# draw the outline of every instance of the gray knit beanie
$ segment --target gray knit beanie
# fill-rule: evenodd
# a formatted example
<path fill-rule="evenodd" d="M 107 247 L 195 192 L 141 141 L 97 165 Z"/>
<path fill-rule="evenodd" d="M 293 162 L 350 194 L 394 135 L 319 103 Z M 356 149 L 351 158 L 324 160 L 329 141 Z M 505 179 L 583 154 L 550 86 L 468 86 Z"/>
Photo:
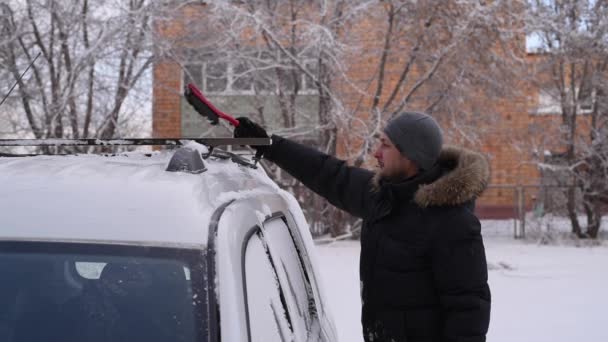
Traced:
<path fill-rule="evenodd" d="M 428 170 L 437 162 L 442 148 L 443 140 L 441 129 L 436 121 L 430 116 L 426 114 L 417 112 L 405 112 L 396 116 L 389 121 L 384 129 L 384 131 L 391 141 L 405 157 L 415 162 L 418 167 L 424 170 Z"/>

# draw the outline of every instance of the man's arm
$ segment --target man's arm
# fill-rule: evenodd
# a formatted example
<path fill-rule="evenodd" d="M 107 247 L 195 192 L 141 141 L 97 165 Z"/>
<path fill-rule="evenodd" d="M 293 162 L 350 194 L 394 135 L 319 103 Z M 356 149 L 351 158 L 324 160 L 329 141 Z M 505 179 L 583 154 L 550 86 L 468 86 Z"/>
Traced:
<path fill-rule="evenodd" d="M 266 150 L 264 154 L 265 158 L 275 163 L 316 193 L 325 198 L 331 203 L 341 209 L 346 211 L 355 216 L 360 217 L 366 217 L 370 195 L 372 172 L 367 170 L 348 166 L 346 162 L 338 159 L 306 146 L 275 135 L 272 139 L 272 146 Z"/>
<path fill-rule="evenodd" d="M 443 319 L 442 342 L 484 342 L 488 330 L 490 317 L 491 296 L 487 280 L 487 268 L 485 252 L 480 231 L 480 224 L 478 219 L 466 209 L 462 210 L 455 209 L 448 219 L 436 226 L 433 250 L 433 272 L 435 283 L 439 296 Z"/>

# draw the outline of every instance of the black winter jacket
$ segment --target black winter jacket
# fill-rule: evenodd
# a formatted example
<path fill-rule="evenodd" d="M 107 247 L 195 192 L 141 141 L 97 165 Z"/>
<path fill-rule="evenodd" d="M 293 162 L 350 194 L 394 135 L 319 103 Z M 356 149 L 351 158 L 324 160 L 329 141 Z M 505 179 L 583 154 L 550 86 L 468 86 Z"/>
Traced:
<path fill-rule="evenodd" d="M 484 190 L 489 178 L 489 165 L 481 155 L 464 149 L 444 148 L 436 167 L 402 183 L 391 183 L 380 180 L 371 171 L 347 166 L 345 162 L 310 148 L 274 135 L 273 144 L 264 155 L 334 205 L 358 217 L 363 218 L 361 241 L 360 274 L 362 290 L 362 320 L 364 339 L 368 341 L 424 342 L 428 341 L 457 342 L 484 342 L 490 318 L 490 292 L 487 282 L 487 268 L 479 221 L 473 213 L 474 201 Z"/>

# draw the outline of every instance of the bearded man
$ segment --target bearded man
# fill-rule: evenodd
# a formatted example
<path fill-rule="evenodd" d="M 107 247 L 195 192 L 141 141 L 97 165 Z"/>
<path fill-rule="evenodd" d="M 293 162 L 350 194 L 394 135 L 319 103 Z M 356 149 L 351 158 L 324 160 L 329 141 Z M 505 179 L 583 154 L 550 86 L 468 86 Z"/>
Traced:
<path fill-rule="evenodd" d="M 406 112 L 395 117 L 385 126 L 374 155 L 378 162 L 378 172 L 349 166 L 346 162 L 308 147 L 275 135 L 270 146 L 258 147 L 266 159 L 270 160 L 334 205 L 363 220 L 361 239 L 360 269 L 363 335 L 366 342 L 484 342 L 489 325 L 491 296 L 487 280 L 487 267 L 480 223 L 474 212 L 475 201 L 486 188 L 489 177 L 489 165 L 482 155 L 465 149 L 443 146 L 442 132 L 437 122 L 429 115 L 415 112 Z M 264 129 L 246 118 L 239 118 L 240 125 L 235 129 L 235 137 L 269 137 Z"/>

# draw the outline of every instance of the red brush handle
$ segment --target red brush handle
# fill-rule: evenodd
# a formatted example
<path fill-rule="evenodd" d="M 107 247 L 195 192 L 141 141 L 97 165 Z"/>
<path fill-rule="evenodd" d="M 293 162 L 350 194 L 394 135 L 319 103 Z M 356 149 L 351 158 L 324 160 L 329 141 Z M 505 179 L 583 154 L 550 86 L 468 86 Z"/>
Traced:
<path fill-rule="evenodd" d="M 187 86 L 189 90 L 211 110 L 219 117 L 226 120 L 235 127 L 239 127 L 238 126 L 240 122 L 233 117 L 221 111 L 214 106 L 211 102 L 206 99 L 200 91 L 194 84 L 190 83 Z"/>

